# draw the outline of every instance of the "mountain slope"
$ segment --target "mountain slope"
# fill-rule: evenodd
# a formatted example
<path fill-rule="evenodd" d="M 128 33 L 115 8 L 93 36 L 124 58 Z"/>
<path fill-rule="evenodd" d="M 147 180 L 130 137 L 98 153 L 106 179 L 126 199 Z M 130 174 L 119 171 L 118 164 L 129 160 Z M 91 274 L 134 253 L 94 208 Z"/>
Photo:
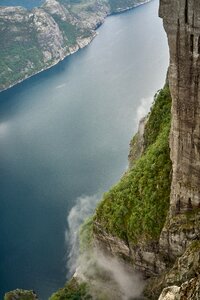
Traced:
<path fill-rule="evenodd" d="M 143 2 L 139 0 L 114 1 L 116 5 L 113 5 L 111 0 L 82 0 L 78 1 L 62 0 L 47 0 L 41 7 L 30 10 L 20 7 L 0 7 L 0 36 L 1 40 L 0 55 L 0 91 L 5 89 L 28 77 L 54 65 L 67 56 L 84 47 L 94 38 L 96 34 L 95 29 L 104 22 L 105 17 L 110 14 L 128 9 Z"/>

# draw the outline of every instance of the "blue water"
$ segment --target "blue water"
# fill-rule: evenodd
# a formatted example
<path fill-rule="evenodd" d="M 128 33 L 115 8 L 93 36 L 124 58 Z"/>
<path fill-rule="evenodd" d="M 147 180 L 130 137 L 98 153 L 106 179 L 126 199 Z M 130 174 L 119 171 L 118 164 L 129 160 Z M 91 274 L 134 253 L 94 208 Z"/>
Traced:
<path fill-rule="evenodd" d="M 22 6 L 26 8 L 30 9 L 34 7 L 37 7 L 42 5 L 43 2 L 44 4 L 44 0 L 0 0 L 0 6 Z"/>
<path fill-rule="evenodd" d="M 168 50 L 166 38 L 161 21 L 157 16 L 158 0 L 152 2 L 129 12 L 108 18 L 99 30 L 99 34 L 88 47 L 69 57 L 48 71 L 43 72 L 0 94 L 0 188 L 1 192 L 0 209 L 0 235 L 1 239 L 0 256 L 0 299 L 6 291 L 18 288 L 34 289 L 39 295 L 41 299 L 46 300 L 50 294 L 64 284 L 66 275 L 65 262 L 66 247 L 64 241 L 64 234 L 66 227 L 66 218 L 77 197 L 84 195 L 100 194 L 117 181 L 127 166 L 129 142 L 137 128 L 137 120 L 149 107 L 155 92 L 164 85 L 168 61 Z"/>

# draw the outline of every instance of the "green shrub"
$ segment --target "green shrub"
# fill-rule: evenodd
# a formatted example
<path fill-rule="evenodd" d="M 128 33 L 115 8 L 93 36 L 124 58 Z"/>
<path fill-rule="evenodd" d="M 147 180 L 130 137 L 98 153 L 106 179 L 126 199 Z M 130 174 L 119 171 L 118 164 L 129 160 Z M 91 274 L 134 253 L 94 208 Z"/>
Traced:
<path fill-rule="evenodd" d="M 93 229 L 93 217 L 89 217 L 91 218 L 87 218 L 83 224 L 81 226 L 79 232 L 79 243 L 80 253 L 84 253 L 86 251 L 90 251 L 88 250 L 92 247 Z"/>
<path fill-rule="evenodd" d="M 59 290 L 51 296 L 49 300 L 89 300 L 93 298 L 88 294 L 88 288 L 86 283 L 78 283 L 78 281 L 74 278 L 72 278 L 65 286 L 64 288 Z"/>
<path fill-rule="evenodd" d="M 11 300 L 15 299 L 24 300 L 34 300 L 38 299 L 36 295 L 33 291 L 22 290 L 20 289 L 16 289 L 16 290 L 6 293 L 4 297 L 4 300 Z"/>
<path fill-rule="evenodd" d="M 170 92 L 170 91 L 167 85 L 161 90 L 160 90 L 158 94 L 155 95 L 154 99 L 154 103 L 149 114 L 148 122 L 145 128 L 144 136 L 145 142 L 145 148 L 146 148 L 155 142 L 159 134 L 164 128 L 166 126 L 170 123 L 171 115 L 171 101 L 168 100 L 171 99 Z"/>

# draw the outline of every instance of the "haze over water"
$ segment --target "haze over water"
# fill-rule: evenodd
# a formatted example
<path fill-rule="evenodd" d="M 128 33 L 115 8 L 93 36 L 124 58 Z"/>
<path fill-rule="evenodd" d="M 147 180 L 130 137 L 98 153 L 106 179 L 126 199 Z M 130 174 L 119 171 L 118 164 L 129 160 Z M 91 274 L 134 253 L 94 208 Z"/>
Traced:
<path fill-rule="evenodd" d="M 0 94 L 0 188 L 1 192 L 0 209 L 0 234 L 1 238 L 0 269 L 1 278 L 0 287 L 0 298 L 7 291 L 17 288 L 34 289 L 42 300 L 46 300 L 50 294 L 64 284 L 66 273 L 64 234 L 66 226 L 66 218 L 77 197 L 96 194 L 100 195 L 118 180 L 126 168 L 130 140 L 136 131 L 138 118 L 148 109 L 155 93 L 164 84 L 168 62 L 168 47 L 161 20 L 157 17 L 158 11 L 158 0 L 154 0 L 148 4 L 123 14 L 109 17 L 102 27 L 98 29 L 99 34 L 88 47 L 69 57 L 58 65 Z"/>

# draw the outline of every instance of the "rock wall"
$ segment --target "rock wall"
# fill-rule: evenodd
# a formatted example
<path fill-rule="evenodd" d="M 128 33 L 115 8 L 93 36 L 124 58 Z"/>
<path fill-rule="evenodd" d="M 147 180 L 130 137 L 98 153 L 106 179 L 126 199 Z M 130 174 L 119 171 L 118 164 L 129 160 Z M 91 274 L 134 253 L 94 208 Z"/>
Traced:
<path fill-rule="evenodd" d="M 171 193 L 171 207 L 170 212 L 172 215 L 186 211 L 190 211 L 196 208 L 200 208 L 200 115 L 200 0 L 161 0 L 159 13 L 163 20 L 168 39 L 170 52 L 169 83 L 173 100 L 172 111 L 172 123 L 170 140 L 171 158 L 173 165 L 173 175 Z"/>
<path fill-rule="evenodd" d="M 172 162 L 172 181 L 170 201 L 170 210 L 164 227 L 161 234 L 159 243 L 160 251 L 166 259 L 172 262 L 171 267 L 158 281 L 154 282 L 153 290 L 158 290 L 162 287 L 166 287 L 160 296 L 159 300 L 168 300 L 199 299 L 200 295 L 200 280 L 199 276 L 200 266 L 199 252 L 200 228 L 200 121 L 200 2 L 197 0 L 160 0 L 160 8 L 159 13 L 163 20 L 164 26 L 168 39 L 170 54 L 170 62 L 168 78 L 172 97 L 172 121 L 170 137 L 170 154 Z"/>

